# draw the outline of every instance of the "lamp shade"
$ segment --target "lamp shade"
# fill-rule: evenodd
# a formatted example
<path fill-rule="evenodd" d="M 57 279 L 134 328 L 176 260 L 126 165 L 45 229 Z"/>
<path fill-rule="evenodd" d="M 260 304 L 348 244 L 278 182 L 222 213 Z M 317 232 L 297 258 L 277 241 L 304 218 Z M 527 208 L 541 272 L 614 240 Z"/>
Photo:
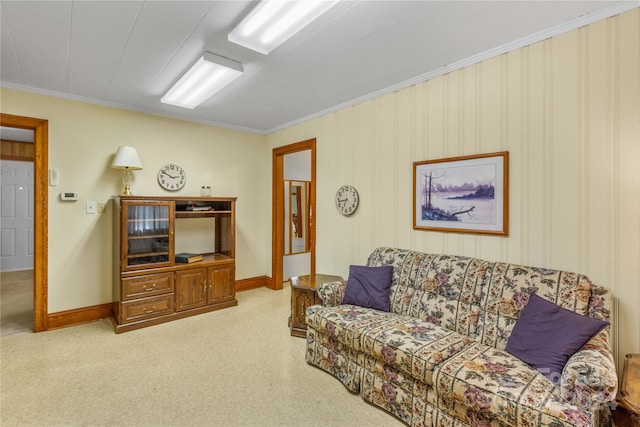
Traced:
<path fill-rule="evenodd" d="M 139 170 L 143 168 L 135 148 L 127 146 L 120 146 L 111 165 L 112 168 L 117 169 Z"/>

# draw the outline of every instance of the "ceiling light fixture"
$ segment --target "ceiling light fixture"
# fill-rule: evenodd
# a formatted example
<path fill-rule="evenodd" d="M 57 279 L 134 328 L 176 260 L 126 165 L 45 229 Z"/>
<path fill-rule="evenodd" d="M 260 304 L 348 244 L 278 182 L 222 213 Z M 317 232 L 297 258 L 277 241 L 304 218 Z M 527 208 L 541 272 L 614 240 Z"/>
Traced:
<path fill-rule="evenodd" d="M 243 67 L 241 63 L 232 60 L 209 52 L 204 52 L 203 56 L 199 58 L 196 62 L 161 99 L 161 102 L 185 108 L 193 109 L 214 94 L 233 81 L 243 73 Z"/>
<path fill-rule="evenodd" d="M 337 3 L 338 0 L 331 1 L 319 0 L 262 0 L 228 35 L 228 40 L 263 54 L 267 54 L 310 23 Z"/>

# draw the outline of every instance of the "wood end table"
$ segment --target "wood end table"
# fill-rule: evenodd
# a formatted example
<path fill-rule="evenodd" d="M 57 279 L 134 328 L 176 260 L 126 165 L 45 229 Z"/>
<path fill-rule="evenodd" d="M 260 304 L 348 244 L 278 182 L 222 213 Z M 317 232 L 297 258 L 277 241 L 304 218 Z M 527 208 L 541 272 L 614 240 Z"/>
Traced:
<path fill-rule="evenodd" d="M 640 354 L 627 354 L 624 362 L 622 378 L 620 389 L 617 400 L 618 406 L 614 412 L 615 425 L 619 427 L 640 427 Z"/>
<path fill-rule="evenodd" d="M 291 286 L 291 313 L 289 319 L 289 324 L 291 336 L 302 337 L 306 337 L 307 326 L 306 323 L 306 310 L 310 305 L 323 304 L 316 291 L 316 287 L 323 283 L 344 280 L 340 276 L 320 274 L 315 274 L 311 275 L 303 275 L 290 278 Z"/>

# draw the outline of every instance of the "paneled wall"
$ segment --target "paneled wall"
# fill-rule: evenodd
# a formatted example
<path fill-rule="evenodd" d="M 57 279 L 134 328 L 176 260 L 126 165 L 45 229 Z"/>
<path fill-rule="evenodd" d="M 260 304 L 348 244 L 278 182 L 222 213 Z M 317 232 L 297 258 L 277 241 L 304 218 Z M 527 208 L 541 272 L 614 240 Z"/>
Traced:
<path fill-rule="evenodd" d="M 313 137 L 317 138 L 317 272 L 347 276 L 349 264 L 362 264 L 376 246 L 387 245 L 431 252 L 458 254 L 586 273 L 597 283 L 611 289 L 615 297 L 614 332 L 618 363 L 626 353 L 640 352 L 640 137 L 640 13 L 637 9 L 493 58 L 394 93 L 269 135 L 268 140 L 273 148 Z M 501 237 L 412 230 L 412 178 L 414 161 L 500 151 L 510 151 L 510 236 Z M 358 211 L 352 217 L 342 217 L 334 208 L 335 191 L 342 184 L 352 184 L 359 190 L 361 201 Z"/>

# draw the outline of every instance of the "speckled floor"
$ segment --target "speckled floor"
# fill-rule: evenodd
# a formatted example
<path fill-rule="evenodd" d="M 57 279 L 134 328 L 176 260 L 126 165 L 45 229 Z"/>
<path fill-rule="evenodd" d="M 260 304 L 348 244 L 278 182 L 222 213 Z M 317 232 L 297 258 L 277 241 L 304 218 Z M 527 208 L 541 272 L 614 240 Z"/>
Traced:
<path fill-rule="evenodd" d="M 347 391 L 338 380 L 305 362 L 305 339 L 290 336 L 287 321 L 289 315 L 290 289 L 275 291 L 262 288 L 238 293 L 239 306 L 122 334 L 116 335 L 109 320 L 41 333 L 26 332 L 3 336 L 0 340 L 0 426 L 339 426 L 402 426 L 399 421 Z"/>

